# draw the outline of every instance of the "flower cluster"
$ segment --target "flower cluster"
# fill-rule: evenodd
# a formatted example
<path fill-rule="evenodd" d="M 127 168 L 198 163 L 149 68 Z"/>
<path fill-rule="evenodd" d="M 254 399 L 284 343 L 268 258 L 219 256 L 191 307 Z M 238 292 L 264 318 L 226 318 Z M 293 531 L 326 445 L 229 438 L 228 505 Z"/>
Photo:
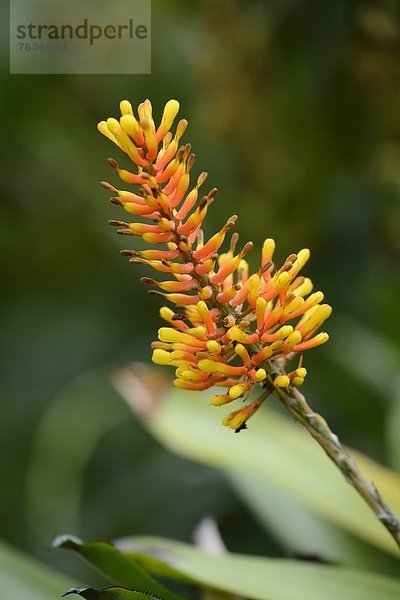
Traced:
<path fill-rule="evenodd" d="M 142 282 L 151 286 L 150 294 L 160 296 L 172 304 L 175 309 L 163 305 L 159 313 L 168 325 L 159 329 L 158 340 L 152 344 L 154 363 L 175 367 L 175 386 L 190 390 L 202 390 L 217 386 L 223 393 L 215 395 L 210 402 L 217 407 L 241 399 L 245 401 L 255 385 L 260 383 L 265 389 L 262 399 L 277 387 L 301 386 L 306 375 L 301 353 L 297 368 L 285 369 L 286 363 L 300 353 L 328 341 L 328 333 L 317 331 L 331 312 L 331 307 L 323 302 L 323 292 L 314 292 L 311 280 L 298 274 L 311 255 L 307 248 L 290 255 L 278 269 L 273 262 L 275 242 L 267 238 L 263 244 L 260 269 L 251 275 L 245 257 L 252 248 L 251 241 L 237 250 L 239 236 L 233 232 L 227 252 L 220 251 L 226 237 L 235 224 L 238 216 L 232 215 L 219 231 L 205 241 L 201 227 L 217 190 L 213 189 L 200 198 L 199 190 L 206 180 L 207 173 L 201 172 L 194 186 L 190 190 L 190 176 L 195 160 L 190 144 L 179 145 L 187 126 L 187 120 L 179 120 L 173 134 L 171 129 L 179 109 L 179 103 L 174 99 L 166 103 L 159 127 L 154 124 L 151 102 L 147 100 L 139 105 L 135 117 L 131 104 L 125 100 L 120 103 L 121 115 L 119 120 L 110 118 L 99 123 L 98 130 L 115 143 L 136 165 L 134 172 L 122 169 L 115 160 L 109 159 L 110 164 L 124 182 L 139 186 L 136 192 L 117 189 L 108 183 L 101 184 L 113 193 L 112 202 L 121 206 L 128 213 L 140 217 L 139 222 L 110 221 L 121 235 L 138 236 L 155 247 L 144 250 L 122 250 L 132 263 L 148 265 L 166 277 L 162 280 L 143 277 Z M 244 405 L 224 418 L 224 423 L 236 431 L 244 429 L 247 419 L 260 407 L 261 401 L 257 400 Z"/>

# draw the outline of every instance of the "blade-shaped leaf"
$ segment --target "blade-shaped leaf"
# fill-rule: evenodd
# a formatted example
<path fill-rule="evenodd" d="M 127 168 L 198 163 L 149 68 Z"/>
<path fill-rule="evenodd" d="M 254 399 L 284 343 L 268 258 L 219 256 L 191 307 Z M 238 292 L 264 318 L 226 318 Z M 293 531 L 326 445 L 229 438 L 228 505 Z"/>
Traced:
<path fill-rule="evenodd" d="M 72 582 L 66 576 L 15 550 L 0 542 L 0 598 L 14 600 L 53 600 L 60 597 L 65 590 Z"/>
<path fill-rule="evenodd" d="M 399 572 L 398 562 L 395 558 L 364 542 L 320 517 L 292 495 L 272 483 L 249 472 L 232 469 L 223 471 L 238 495 L 251 510 L 268 532 L 272 533 L 284 546 L 292 556 L 317 557 L 324 560 L 372 570 L 378 572 L 397 576 Z"/>
<path fill-rule="evenodd" d="M 223 468 L 245 470 L 269 481 L 291 494 L 322 517 L 399 558 L 400 554 L 395 543 L 354 489 L 346 483 L 341 474 L 314 441 L 297 425 L 267 407 L 250 423 L 250 431 L 235 436 L 231 431 L 216 424 L 217 411 L 209 407 L 204 397 L 175 389 L 158 406 L 146 423 L 155 436 L 170 450 L 196 461 Z M 361 467 L 377 486 L 394 509 L 400 512 L 400 476 L 358 453 L 354 453 Z"/>
<path fill-rule="evenodd" d="M 73 536 L 59 536 L 53 542 L 53 548 L 59 548 L 70 549 L 76 552 L 83 557 L 113 583 L 132 589 L 141 589 L 159 596 L 164 600 L 183 600 L 182 597 L 170 591 L 158 582 L 136 561 L 129 558 L 118 551 L 110 542 L 102 541 L 98 541 L 85 543 Z"/>
<path fill-rule="evenodd" d="M 116 587 L 111 587 L 103 590 L 98 590 L 91 588 L 74 588 L 65 593 L 64 596 L 75 594 L 88 600 L 163 600 L 163 598 L 150 592 L 137 590 L 130 590 L 126 588 Z"/>
<path fill-rule="evenodd" d="M 185 577 L 188 581 L 220 590 L 241 595 L 252 600 L 397 600 L 400 596 L 400 581 L 385 576 L 373 574 L 369 572 L 345 567 L 330 566 L 291 560 L 263 558 L 235 554 L 219 555 L 210 555 L 185 544 L 157 538 L 144 538 L 143 537 L 119 540 L 116 545 L 129 556 L 139 560 L 152 572 L 169 577 Z"/>

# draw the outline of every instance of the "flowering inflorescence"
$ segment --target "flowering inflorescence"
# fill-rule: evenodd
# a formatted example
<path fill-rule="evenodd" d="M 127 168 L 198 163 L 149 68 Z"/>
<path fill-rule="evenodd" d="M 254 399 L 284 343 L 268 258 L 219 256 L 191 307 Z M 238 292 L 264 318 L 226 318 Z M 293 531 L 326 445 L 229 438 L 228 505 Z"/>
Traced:
<path fill-rule="evenodd" d="M 119 120 L 111 118 L 98 124 L 99 131 L 114 142 L 137 166 L 135 173 L 122 169 L 115 160 L 109 158 L 109 163 L 125 183 L 139 185 L 137 193 L 118 189 L 103 181 L 103 186 L 114 194 L 111 200 L 131 214 L 141 217 L 141 222 L 110 221 L 121 235 L 140 236 L 144 241 L 154 245 L 165 244 L 165 248 L 120 251 L 133 263 L 148 265 L 166 276 L 166 281 L 143 277 L 141 281 L 155 288 L 148 293 L 159 296 L 176 306 L 175 311 L 164 305 L 159 312 L 168 325 L 159 329 L 158 340 L 153 343 L 153 362 L 176 368 L 175 386 L 191 390 L 203 390 L 215 386 L 225 388 L 225 392 L 214 396 L 210 403 L 218 407 L 238 399 L 245 400 L 256 384 L 260 384 L 266 389 L 260 398 L 245 405 L 226 416 L 223 423 L 237 431 L 245 427 L 247 419 L 255 413 L 266 396 L 276 388 L 296 387 L 302 385 L 307 371 L 302 365 L 302 353 L 296 369 L 285 370 L 286 363 L 300 353 L 328 341 L 328 334 L 316 332 L 331 313 L 331 306 L 322 303 L 324 296 L 320 291 L 312 293 L 313 285 L 310 279 L 298 274 L 311 255 L 307 248 L 290 255 L 278 269 L 272 261 L 275 245 L 273 239 L 266 239 L 262 247 L 261 267 L 251 275 L 245 257 L 252 248 L 250 241 L 237 251 L 238 235 L 233 232 L 228 251 L 220 252 L 226 236 L 237 220 L 237 215 L 231 216 L 223 227 L 209 239 L 205 241 L 201 227 L 216 192 L 215 188 L 199 199 L 199 190 L 206 180 L 207 173 L 201 172 L 190 192 L 190 174 L 195 160 L 190 144 L 179 145 L 187 126 L 187 120 L 179 120 L 174 134 L 170 131 L 179 109 L 177 100 L 167 102 L 158 129 L 153 120 L 151 102 L 147 100 L 138 106 L 138 117 L 134 116 L 131 104 L 124 99 L 120 105 L 122 115 Z"/>

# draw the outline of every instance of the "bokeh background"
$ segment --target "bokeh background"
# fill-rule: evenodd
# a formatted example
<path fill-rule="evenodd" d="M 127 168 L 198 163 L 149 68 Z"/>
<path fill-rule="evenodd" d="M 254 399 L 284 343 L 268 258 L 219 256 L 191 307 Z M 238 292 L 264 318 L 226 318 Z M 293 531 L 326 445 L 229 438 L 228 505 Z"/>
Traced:
<path fill-rule="evenodd" d="M 136 104 L 149 96 L 157 116 L 168 98 L 177 98 L 190 125 L 184 140 L 191 142 L 197 157 L 196 171 L 209 170 L 209 185 L 220 189 L 208 219 L 208 233 L 214 232 L 231 214 L 238 214 L 241 239 L 259 247 L 266 236 L 277 239 L 279 258 L 306 246 L 313 251 L 307 272 L 335 310 L 328 326 L 332 342 L 306 356 L 310 375 L 304 389 L 313 406 L 324 414 L 345 441 L 395 469 L 400 469 L 399 288 L 400 228 L 400 5 L 396 1 L 222 0 L 152 0 L 152 74 L 147 76 L 8 76 L 7 31 L 3 30 L 1 90 L 2 137 L 1 220 L 1 363 L 0 508 L 2 537 L 11 543 L 81 577 L 83 566 L 47 551 L 53 535 L 66 531 L 88 538 L 110 538 L 130 534 L 157 534 L 188 541 L 202 516 L 214 514 L 230 550 L 280 556 L 284 553 L 276 539 L 262 530 L 216 472 L 175 457 L 159 446 L 136 420 L 109 382 L 113 369 L 132 361 L 150 361 L 150 345 L 158 325 L 158 299 L 148 297 L 137 279 L 146 272 L 128 264 L 117 252 L 128 243 L 107 226 L 107 219 L 122 216 L 98 184 L 101 179 L 117 183 L 105 160 L 109 155 L 126 162 L 114 147 L 97 133 L 96 122 L 117 113 L 120 99 L 127 98 Z M 257 265 L 257 249 L 250 260 Z"/>

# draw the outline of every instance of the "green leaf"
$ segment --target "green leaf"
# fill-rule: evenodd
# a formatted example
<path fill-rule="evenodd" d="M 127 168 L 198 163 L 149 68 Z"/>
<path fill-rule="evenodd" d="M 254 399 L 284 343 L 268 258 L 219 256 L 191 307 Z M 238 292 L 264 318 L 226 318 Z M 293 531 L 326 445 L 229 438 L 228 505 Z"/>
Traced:
<path fill-rule="evenodd" d="M 347 484 L 342 475 L 317 444 L 297 425 L 266 406 L 250 424 L 250 430 L 237 435 L 226 428 L 219 427 L 216 421 L 223 411 L 209 407 L 205 397 L 188 392 L 176 390 L 163 399 L 147 421 L 148 426 L 155 436 L 169 449 L 181 455 L 199 462 L 226 469 L 237 469 L 251 473 L 287 492 L 322 517 L 358 537 L 399 558 L 400 554 L 396 544 L 355 490 Z M 364 473 L 373 481 L 393 509 L 400 513 L 400 476 L 358 453 L 354 453 Z"/>
<path fill-rule="evenodd" d="M 109 381 L 109 368 L 96 368 L 81 375 L 72 382 L 57 396 L 44 413 L 40 421 L 33 441 L 26 481 L 28 522 L 31 534 L 44 545 L 48 543 L 48 531 L 73 530 L 78 528 L 81 499 L 85 470 L 89 461 L 101 439 L 111 430 L 124 421 L 128 412 L 115 396 Z"/>
<path fill-rule="evenodd" d="M 398 562 L 395 558 L 364 542 L 320 517 L 292 495 L 264 478 L 257 477 L 252 473 L 230 469 L 223 472 L 239 496 L 269 533 L 273 535 L 287 550 L 291 554 L 309 557 L 317 557 L 329 561 L 356 567 L 370 569 L 377 572 L 394 575 L 399 574 L 399 567 Z"/>
<path fill-rule="evenodd" d="M 391 396 L 392 400 L 391 404 L 388 408 L 386 420 L 386 428 L 388 452 L 391 463 L 391 465 L 400 473 L 400 438 L 399 434 L 400 428 L 400 379 L 398 375 L 395 379 Z"/>
<path fill-rule="evenodd" d="M 400 581 L 385 576 L 373 574 L 369 572 L 345 567 L 329 566 L 292 560 L 264 558 L 236 554 L 210 555 L 185 544 L 157 538 L 145 538 L 120 539 L 116 544 L 127 556 L 140 561 L 153 573 L 167 577 L 184 578 L 189 582 L 227 592 L 241 595 L 252 600 L 397 600 L 400 596 Z"/>
<path fill-rule="evenodd" d="M 57 537 L 53 542 L 52 547 L 57 548 L 71 549 L 83 557 L 97 569 L 102 573 L 104 577 L 117 584 L 132 589 L 141 589 L 160 597 L 164 600 L 183 600 L 182 597 L 170 591 L 151 577 L 148 573 L 137 561 L 126 556 L 119 552 L 110 542 L 102 541 L 98 541 L 85 543 L 75 537 L 66 535 Z"/>
<path fill-rule="evenodd" d="M 2 542 L 0 542 L 0 598 L 11 600 L 53 600 L 60 597 L 63 592 L 73 583 L 65 576 L 42 564 L 38 561 L 23 554 L 11 548 Z"/>
<path fill-rule="evenodd" d="M 327 353 L 333 361 L 340 365 L 352 378 L 356 377 L 365 385 L 376 390 L 385 401 L 391 391 L 392 383 L 397 379 L 400 355 L 398 349 L 394 344 L 374 330 L 368 328 L 362 323 L 351 317 L 335 314 L 335 334 L 327 348 Z"/>
<path fill-rule="evenodd" d="M 64 596 L 75 594 L 80 596 L 88 600 L 163 600 L 162 596 L 155 595 L 151 592 L 135 590 L 131 590 L 119 587 L 111 587 L 103 590 L 96 590 L 92 588 L 78 588 L 72 589 L 65 593 Z"/>

